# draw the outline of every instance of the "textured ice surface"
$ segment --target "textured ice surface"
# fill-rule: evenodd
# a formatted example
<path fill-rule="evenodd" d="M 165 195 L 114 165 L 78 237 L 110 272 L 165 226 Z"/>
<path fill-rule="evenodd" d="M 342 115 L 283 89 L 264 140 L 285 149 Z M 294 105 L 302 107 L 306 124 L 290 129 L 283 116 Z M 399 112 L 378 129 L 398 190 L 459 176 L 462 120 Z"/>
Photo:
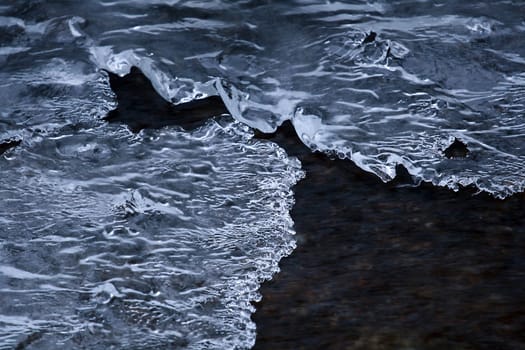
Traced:
<path fill-rule="evenodd" d="M 188 134 L 174 127 L 132 135 L 123 127 L 109 126 L 100 120 L 116 105 L 104 69 L 123 75 L 134 65 L 142 69 L 165 100 L 180 103 L 214 94 L 220 95 L 236 120 L 265 132 L 273 131 L 285 120 L 290 119 L 305 145 L 349 159 L 386 181 L 394 177 L 396 164 L 403 164 L 415 178 L 455 189 L 468 183 L 502 198 L 525 188 L 525 86 L 524 5 L 522 1 L 319 1 L 315 0 L 267 1 L 102 0 L 65 2 L 59 1 L 20 0 L 0 2 L 0 142 L 22 139 L 21 144 L 0 157 L 0 298 L 0 347 L 11 348 L 21 341 L 34 348 L 123 348 L 173 347 L 226 349 L 250 347 L 254 340 L 254 327 L 249 318 L 258 283 L 276 271 L 279 258 L 291 251 L 290 188 L 300 176 L 299 165 L 271 143 L 253 141 L 243 124 L 222 120 Z M 469 152 L 465 158 L 447 158 L 444 151 L 457 139 L 466 144 Z"/>
<path fill-rule="evenodd" d="M 49 134 L 28 146 L 19 148 L 0 161 L 3 177 L 0 190 L 3 205 L 0 209 L 0 291 L 3 301 L 0 311 L 0 348 L 11 348 L 28 337 L 36 337 L 34 349 L 110 348 L 143 349 L 157 347 L 163 348 L 210 349 L 249 348 L 254 342 L 254 325 L 249 318 L 253 308 L 250 303 L 259 298 L 257 291 L 260 282 L 271 277 L 278 269 L 277 264 L 281 257 L 290 253 L 294 246 L 292 223 L 288 213 L 293 201 L 290 187 L 301 177 L 300 164 L 273 143 L 253 141 L 246 127 L 225 119 L 214 121 L 191 133 L 169 128 L 132 135 L 123 127 L 106 126 Z"/>
<path fill-rule="evenodd" d="M 253 141 L 248 127 L 228 118 L 212 121 L 191 134 L 175 127 L 132 134 L 123 126 L 108 125 L 101 120 L 116 104 L 103 68 L 122 73 L 130 67 L 118 62 L 130 62 L 145 69 L 159 91 L 172 79 L 169 70 L 166 74 L 157 68 L 157 61 L 132 50 L 118 54 L 94 44 L 100 37 L 84 32 L 90 25 L 103 30 L 107 19 L 101 15 L 99 24 L 90 11 L 108 6 L 92 2 L 66 4 L 20 1 L 0 8 L 1 67 L 0 72 L 0 140 L 23 140 L 20 145 L 4 153 L 0 159 L 1 180 L 0 187 L 0 348 L 11 349 L 20 346 L 37 349 L 110 348 L 143 349 L 160 348 L 209 349 L 250 348 L 255 341 L 255 327 L 250 319 L 259 284 L 277 272 L 279 260 L 294 248 L 292 222 L 288 212 L 293 202 L 291 188 L 302 175 L 299 162 L 289 158 L 276 144 Z M 102 62 L 97 61 L 97 54 L 109 53 Z M 119 27 L 118 15 L 111 25 Z M 199 86 L 197 80 L 188 85 Z"/>
<path fill-rule="evenodd" d="M 523 190 L 525 180 L 523 168 L 525 153 L 524 131 L 525 49 L 521 43 L 525 29 L 522 14 L 525 10 L 522 2 L 495 1 L 470 3 L 419 1 L 352 1 L 334 2 L 297 0 L 285 2 L 235 1 L 91 1 L 66 5 L 25 0 L 4 8 L 0 23 L 8 40 L 0 53 L 5 61 L 20 64 L 31 54 L 62 57 L 69 65 L 81 61 L 92 69 L 103 68 L 123 75 L 134 65 L 139 66 L 152 81 L 155 88 L 166 99 L 177 103 L 219 93 L 235 119 L 266 132 L 272 131 L 285 120 L 292 119 L 303 141 L 311 147 L 348 158 L 387 181 L 394 176 L 396 164 L 402 164 L 418 179 L 453 188 L 470 184 L 501 197 Z M 471 151 L 466 159 L 447 160 L 442 151 L 456 138 L 466 143 Z M 373 40 L 364 40 L 372 32 L 377 33 Z"/>

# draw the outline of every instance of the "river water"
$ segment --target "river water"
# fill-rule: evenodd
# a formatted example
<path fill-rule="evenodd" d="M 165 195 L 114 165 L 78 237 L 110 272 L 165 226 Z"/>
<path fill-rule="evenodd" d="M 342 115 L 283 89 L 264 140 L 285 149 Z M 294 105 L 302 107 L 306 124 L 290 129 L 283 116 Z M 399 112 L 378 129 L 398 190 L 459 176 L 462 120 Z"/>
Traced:
<path fill-rule="evenodd" d="M 0 348 L 128 348 L 243 349 L 253 347 L 256 329 L 250 317 L 260 284 L 278 272 L 278 262 L 295 248 L 293 224 L 289 211 L 294 202 L 292 188 L 304 175 L 300 163 L 271 141 L 253 139 L 253 128 L 268 134 L 290 119 L 301 141 L 311 148 L 351 162 L 385 181 L 392 180 L 401 164 L 416 183 L 423 181 L 457 190 L 467 184 L 502 199 L 525 188 L 525 3 L 521 1 L 318 1 L 314 0 L 272 1 L 95 0 L 71 2 L 30 0 L 0 1 L 0 153 L 0 232 Z M 216 95 L 221 97 L 230 115 L 217 116 L 193 131 L 174 126 L 136 132 L 123 125 L 102 120 L 118 104 L 108 74 L 126 75 L 135 66 L 141 69 L 163 99 L 176 105 Z"/>

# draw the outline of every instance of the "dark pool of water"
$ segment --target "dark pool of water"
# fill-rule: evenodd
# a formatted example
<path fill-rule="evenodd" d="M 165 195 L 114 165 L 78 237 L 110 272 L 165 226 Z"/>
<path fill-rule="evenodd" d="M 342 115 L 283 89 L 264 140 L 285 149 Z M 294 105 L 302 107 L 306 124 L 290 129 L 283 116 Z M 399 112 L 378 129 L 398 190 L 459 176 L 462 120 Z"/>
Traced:
<path fill-rule="evenodd" d="M 287 127 L 270 138 L 301 159 L 307 177 L 295 187 L 296 203 L 292 211 L 299 246 L 291 256 L 281 261 L 281 272 L 262 287 L 263 298 L 253 318 L 259 327 L 255 349 L 514 349 L 525 348 L 525 204 L 525 195 L 517 194 L 502 201 L 468 188 L 455 192 L 427 185 L 413 186 L 409 175 L 400 175 L 393 183 L 385 184 L 346 161 L 329 159 L 321 154 L 313 154 L 294 141 L 294 131 Z"/>

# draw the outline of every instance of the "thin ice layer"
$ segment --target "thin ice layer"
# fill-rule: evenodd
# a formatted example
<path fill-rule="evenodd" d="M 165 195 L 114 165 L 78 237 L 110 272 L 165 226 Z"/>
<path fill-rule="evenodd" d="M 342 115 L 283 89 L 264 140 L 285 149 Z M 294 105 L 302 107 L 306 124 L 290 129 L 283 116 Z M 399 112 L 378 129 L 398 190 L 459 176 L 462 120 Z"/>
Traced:
<path fill-rule="evenodd" d="M 51 135 L 0 160 L 3 176 L 0 192 L 4 205 L 0 209 L 0 277 L 1 295 L 13 302 L 3 303 L 0 309 L 0 347 L 12 348 L 26 339 L 35 339 L 30 348 L 43 349 L 70 348 L 105 348 L 148 349 L 152 348 L 217 349 L 250 348 L 255 340 L 255 327 L 249 318 L 254 307 L 249 303 L 259 299 L 258 285 L 278 271 L 278 261 L 294 248 L 292 222 L 289 213 L 293 200 L 291 188 L 302 175 L 298 161 L 287 157 L 282 149 L 270 142 L 252 141 L 250 131 L 238 123 L 222 120 L 212 122 L 191 133 L 169 128 L 132 135 L 123 127 L 107 126 Z"/>
<path fill-rule="evenodd" d="M 113 94 L 109 87 L 108 78 L 89 59 L 89 52 L 86 48 L 86 38 L 75 28 L 85 21 L 81 17 L 63 16 L 55 18 L 22 19 L 16 17 L 0 15 L 0 39 L 3 45 L 9 45 L 12 50 L 0 50 L 0 97 L 3 102 L 0 106 L 0 141 L 14 139 L 30 143 L 33 138 L 38 138 L 54 130 L 71 124 L 96 125 L 98 120 L 104 117 L 115 106 Z"/>
<path fill-rule="evenodd" d="M 139 66 L 164 98 L 177 103 L 214 94 L 220 94 L 235 119 L 266 132 L 272 131 L 285 120 L 292 119 L 304 142 L 313 148 L 335 153 L 348 158 L 387 181 L 394 176 L 396 164 L 403 164 L 415 178 L 456 189 L 460 185 L 472 184 L 497 196 L 503 197 L 522 190 L 525 182 L 523 165 L 525 153 L 524 133 L 523 76 L 525 56 L 522 40 L 525 27 L 521 14 L 525 10 L 521 2 L 496 1 L 476 4 L 445 1 L 440 6 L 428 1 L 355 1 L 349 2 L 299 1 L 262 3 L 258 1 L 219 1 L 207 2 L 158 0 L 153 4 L 145 1 L 100 1 L 69 8 L 47 5 L 55 13 L 73 13 L 86 21 L 75 21 L 73 34 L 86 35 L 85 46 L 97 66 L 124 75 L 132 64 Z M 443 152 L 456 138 L 465 142 L 471 151 L 466 159 L 448 159 Z M 28 17 L 36 16 L 39 7 L 35 4 L 34 11 L 25 12 Z"/>
<path fill-rule="evenodd" d="M 525 11 L 522 2 L 459 3 L 447 0 L 438 5 L 428 1 L 370 1 L 334 2 L 297 0 L 288 2 L 232 1 L 98 1 L 67 4 L 41 3 L 25 0 L 1 9 L 0 27 L 8 45 L 0 51 L 0 58 L 9 63 L 28 62 L 30 54 L 46 57 L 51 55 L 73 65 L 80 60 L 91 69 L 104 68 L 119 74 L 126 74 L 132 65 L 138 65 L 151 80 L 157 91 L 167 100 L 178 103 L 219 93 L 235 119 L 266 132 L 274 131 L 284 120 L 292 119 L 302 140 L 311 147 L 352 159 L 356 164 L 387 181 L 394 177 L 396 165 L 403 164 L 415 178 L 455 189 L 470 183 L 501 198 L 524 189 L 525 179 L 524 105 L 523 101 L 525 56 L 522 40 L 525 28 L 521 14 Z M 466 143 L 470 151 L 466 159 L 448 159 L 444 151 L 456 139 Z M 11 67 L 4 68 L 9 75 Z"/>

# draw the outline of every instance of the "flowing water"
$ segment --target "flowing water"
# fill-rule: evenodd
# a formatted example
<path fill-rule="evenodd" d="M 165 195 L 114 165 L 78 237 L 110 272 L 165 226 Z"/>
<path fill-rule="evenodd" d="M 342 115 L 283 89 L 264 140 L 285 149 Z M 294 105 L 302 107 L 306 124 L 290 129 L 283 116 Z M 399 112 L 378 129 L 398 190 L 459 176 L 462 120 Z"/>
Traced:
<path fill-rule="evenodd" d="M 272 142 L 254 139 L 251 127 L 269 133 L 289 119 L 303 142 L 310 147 L 346 159 L 386 181 L 395 177 L 397 165 L 403 165 L 414 179 L 456 189 L 470 184 L 501 199 L 525 188 L 525 2 L 517 0 L 459 2 L 446 0 L 351 1 L 101 0 L 80 1 L 0 0 L 0 152 L 0 229 L 0 348 L 131 348 L 244 349 L 253 346 L 256 327 L 250 319 L 259 284 L 278 271 L 277 262 L 294 249 L 293 224 L 288 212 L 293 203 L 291 188 L 303 175 L 299 162 Z M 117 105 L 107 71 L 124 76 L 134 65 L 141 69 L 162 97 L 176 105 L 218 94 L 232 116 L 218 116 L 194 131 L 174 126 L 134 133 L 123 125 L 105 123 L 102 119 Z"/>

